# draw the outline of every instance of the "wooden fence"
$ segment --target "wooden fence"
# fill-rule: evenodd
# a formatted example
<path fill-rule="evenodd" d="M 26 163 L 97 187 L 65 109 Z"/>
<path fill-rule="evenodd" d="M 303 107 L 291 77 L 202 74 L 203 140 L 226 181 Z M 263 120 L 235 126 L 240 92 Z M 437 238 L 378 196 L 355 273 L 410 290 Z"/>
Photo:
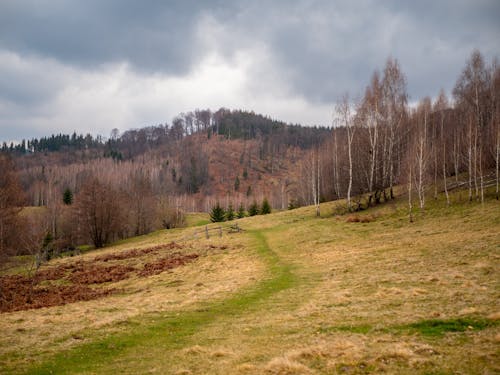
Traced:
<path fill-rule="evenodd" d="M 224 228 L 222 226 L 210 227 L 207 224 L 205 227 L 197 230 L 193 233 L 193 237 L 195 238 L 199 238 L 199 236 L 206 236 L 204 237 L 208 239 L 210 238 L 210 234 L 215 235 L 219 235 L 217 236 L 222 237 L 223 231 Z M 237 222 L 236 224 L 232 225 L 229 227 L 225 228 L 228 232 L 229 233 L 238 233 L 242 230 L 239 226 Z"/>

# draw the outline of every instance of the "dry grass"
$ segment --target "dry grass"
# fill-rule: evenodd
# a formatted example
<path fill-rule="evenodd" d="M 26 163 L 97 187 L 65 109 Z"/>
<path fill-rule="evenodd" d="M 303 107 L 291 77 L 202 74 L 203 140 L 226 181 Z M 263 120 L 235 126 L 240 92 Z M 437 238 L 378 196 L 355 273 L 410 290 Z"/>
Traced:
<path fill-rule="evenodd" d="M 237 236 L 185 242 L 187 248 L 204 254 L 195 263 L 145 279 L 128 279 L 115 284 L 127 293 L 101 300 L 36 311 L 3 314 L 0 327 L 5 334 L 0 343 L 4 356 L 14 362 L 20 360 L 8 355 L 15 350 L 25 350 L 32 356 L 93 340 L 97 331 L 112 333 L 127 329 L 126 320 L 156 311 L 192 311 L 203 301 L 214 301 L 256 283 L 264 276 L 269 277 L 252 246 L 251 229 L 263 231 L 270 247 L 284 264 L 289 265 L 298 281 L 291 287 L 274 293 L 256 306 L 247 306 L 240 315 L 222 314 L 193 333 L 181 347 L 160 353 L 130 352 L 102 367 L 99 371 L 178 373 L 242 374 L 377 373 L 499 373 L 499 321 L 500 259 L 500 212 L 497 201 L 488 201 L 484 205 L 468 204 L 446 208 L 439 202 L 422 214 L 418 214 L 414 223 L 408 223 L 403 206 L 389 205 L 377 207 L 368 214 L 377 220 L 352 224 L 343 216 L 330 216 L 337 208 L 332 202 L 321 206 L 321 212 L 326 218 L 314 219 L 314 208 L 310 207 L 240 220 L 240 225 L 247 231 Z M 185 237 L 189 229 L 166 236 L 162 233 L 107 249 L 103 253 L 149 246 Z M 426 336 L 416 323 L 429 324 L 433 322 L 443 325 L 435 336 Z M 472 321 L 471 326 L 452 332 L 447 325 L 459 320 Z M 138 362 L 138 355 L 148 359 L 146 364 Z"/>
<path fill-rule="evenodd" d="M 10 358 L 15 353 L 24 352 L 26 361 L 40 353 L 56 352 L 92 339 L 95 331 L 102 335 L 127 329 L 130 319 L 146 314 L 164 311 L 182 311 L 196 308 L 202 302 L 221 298 L 254 283 L 264 274 L 263 265 L 254 254 L 245 250 L 245 239 L 236 236 L 185 243 L 186 247 L 181 252 L 188 253 L 196 251 L 203 255 L 195 262 L 154 276 L 145 278 L 136 276 L 106 286 L 120 289 L 121 293 L 102 299 L 76 303 L 36 310 L 21 311 L 2 314 L 0 322 L 0 365 L 2 358 Z M 137 266 L 152 261 L 156 255 L 148 254 L 144 256 L 120 261 L 109 261 L 104 264 L 119 264 L 124 262 Z M 99 255 L 118 253 L 142 246 L 142 243 L 120 245 L 103 250 Z M 85 261 L 89 261 L 95 258 L 95 252 L 78 257 Z M 73 259 L 58 259 L 53 263 L 58 265 L 74 261 Z M 219 249 L 226 246 L 226 250 Z"/>

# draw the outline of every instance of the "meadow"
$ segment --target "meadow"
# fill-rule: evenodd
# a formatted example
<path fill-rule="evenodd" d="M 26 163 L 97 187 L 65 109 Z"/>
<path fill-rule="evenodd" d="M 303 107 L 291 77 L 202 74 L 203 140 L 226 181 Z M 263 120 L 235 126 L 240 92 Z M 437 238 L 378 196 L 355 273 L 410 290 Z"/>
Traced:
<path fill-rule="evenodd" d="M 353 214 L 344 212 L 342 201 L 321 204 L 321 217 L 317 219 L 313 206 L 237 220 L 242 232 L 232 233 L 227 222 L 222 235 L 192 236 L 199 225 L 207 224 L 208 216 L 197 214 L 188 220 L 188 228 L 159 231 L 76 256 L 53 260 L 42 266 L 40 272 L 60 275 L 43 281 L 41 287 L 67 286 L 81 281 L 86 269 L 82 266 L 126 270 L 115 280 L 89 280 L 85 285 L 95 291 L 106 290 L 110 293 L 92 299 L 36 309 L 0 313 L 0 370 L 8 374 L 82 373 L 237 374 L 359 374 L 382 372 L 404 374 L 491 374 L 500 372 L 499 290 L 500 228 L 500 203 L 490 196 L 484 203 L 466 202 L 459 192 L 452 195 L 452 203 L 448 208 L 442 197 L 429 201 L 424 211 L 416 211 L 413 224 L 409 222 L 404 198 Z M 165 259 L 188 259 L 163 268 Z"/>

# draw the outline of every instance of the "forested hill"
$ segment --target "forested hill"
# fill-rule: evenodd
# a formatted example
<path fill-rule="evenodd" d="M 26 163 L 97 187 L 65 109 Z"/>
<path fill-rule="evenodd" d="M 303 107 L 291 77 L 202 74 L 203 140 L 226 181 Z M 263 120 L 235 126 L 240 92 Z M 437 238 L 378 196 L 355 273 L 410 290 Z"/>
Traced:
<path fill-rule="evenodd" d="M 95 136 L 78 134 L 57 134 L 40 138 L 24 139 L 18 144 L 3 142 L 1 151 L 20 155 L 41 152 L 72 152 L 84 150 L 96 157 L 100 156 L 116 158 L 122 160 L 132 158 L 157 147 L 172 144 L 188 136 L 198 133 L 202 133 L 208 138 L 215 134 L 230 139 L 257 140 L 267 143 L 271 143 L 275 147 L 287 147 L 294 146 L 306 149 L 319 144 L 331 130 L 325 127 L 309 127 L 288 124 L 253 112 L 221 108 L 214 112 L 207 110 L 196 110 L 178 115 L 169 123 L 129 130 L 121 134 L 115 128 L 111 133 L 109 138 L 99 135 Z"/>

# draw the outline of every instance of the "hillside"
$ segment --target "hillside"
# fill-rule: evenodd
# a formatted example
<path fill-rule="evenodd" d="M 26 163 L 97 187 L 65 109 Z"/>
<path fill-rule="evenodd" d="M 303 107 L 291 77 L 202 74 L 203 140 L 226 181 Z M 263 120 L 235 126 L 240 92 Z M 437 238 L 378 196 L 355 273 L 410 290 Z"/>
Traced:
<path fill-rule="evenodd" d="M 447 207 L 443 196 L 429 201 L 424 212 L 417 212 L 414 223 L 409 223 L 404 198 L 355 214 L 343 214 L 345 201 L 321 204 L 322 218 L 315 218 L 313 206 L 238 220 L 243 232 L 229 234 L 227 225 L 221 238 L 216 230 L 208 240 L 202 233 L 194 237 L 199 227 L 161 231 L 120 242 L 104 249 L 49 262 L 40 269 L 45 278 L 37 288 L 60 288 L 78 285 L 92 289 L 98 298 L 44 308 L 1 313 L 0 364 L 3 373 L 144 373 L 199 374 L 258 373 L 281 374 L 336 373 L 494 373 L 498 371 L 499 314 L 498 307 L 500 238 L 498 201 L 488 197 L 484 203 L 463 203 L 463 192 L 457 191 L 451 195 L 451 206 Z M 118 280 L 87 280 L 84 267 L 115 269 Z M 200 224 L 204 219 L 199 215 L 190 221 Z"/>

